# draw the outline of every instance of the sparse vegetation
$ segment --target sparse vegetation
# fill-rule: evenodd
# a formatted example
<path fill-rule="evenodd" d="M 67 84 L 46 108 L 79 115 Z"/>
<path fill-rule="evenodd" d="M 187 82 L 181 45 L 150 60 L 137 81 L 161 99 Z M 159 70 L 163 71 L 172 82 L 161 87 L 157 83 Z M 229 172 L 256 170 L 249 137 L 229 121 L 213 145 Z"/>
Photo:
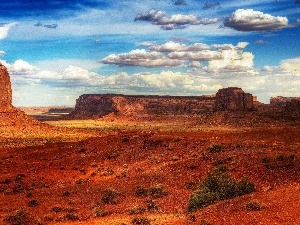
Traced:
<path fill-rule="evenodd" d="M 209 147 L 209 151 L 212 153 L 218 153 L 224 150 L 224 146 L 221 144 L 213 144 Z"/>
<path fill-rule="evenodd" d="M 134 218 L 132 221 L 132 225 L 150 225 L 150 222 L 147 218 L 143 217 L 136 217 L 138 218 Z"/>
<path fill-rule="evenodd" d="M 137 214 L 141 214 L 145 212 L 146 210 L 144 207 L 140 206 L 135 206 L 131 208 L 130 207 L 129 213 L 130 215 Z"/>
<path fill-rule="evenodd" d="M 80 220 L 79 216 L 77 214 L 73 213 L 67 213 L 64 218 L 67 220 L 76 221 Z"/>
<path fill-rule="evenodd" d="M 158 206 L 157 202 L 156 204 L 153 200 L 148 200 L 146 201 L 147 205 L 147 208 L 149 212 L 160 212 L 161 210 L 162 209 Z"/>
<path fill-rule="evenodd" d="M 150 196 L 154 198 L 160 198 L 165 196 L 169 194 L 168 193 L 162 185 L 157 184 L 149 188 L 145 188 L 140 186 L 137 187 L 135 191 L 135 195 L 139 197 L 145 197 Z"/>
<path fill-rule="evenodd" d="M 102 194 L 102 198 L 101 199 L 103 203 L 108 204 L 115 204 L 117 203 L 115 198 L 119 195 L 121 194 L 117 191 L 111 188 L 108 189 L 105 189 Z"/>
<path fill-rule="evenodd" d="M 253 183 L 244 178 L 240 181 L 236 180 L 237 179 L 232 178 L 226 166 L 220 166 L 211 171 L 207 176 L 202 182 L 199 189 L 195 192 L 194 192 L 189 200 L 188 207 L 188 211 L 194 211 L 200 208 L 204 207 L 217 201 L 233 198 L 239 196 L 250 193 L 255 191 L 255 187 Z"/>
<path fill-rule="evenodd" d="M 29 216 L 28 214 L 24 209 L 21 209 L 17 211 L 16 210 L 15 214 L 7 216 L 4 219 L 4 221 L 9 223 L 13 225 L 27 225 L 31 222 L 29 220 Z"/>
<path fill-rule="evenodd" d="M 93 209 L 93 214 L 96 218 L 99 217 L 104 217 L 109 215 L 110 213 L 106 211 L 103 211 L 100 206 L 95 206 Z"/>
<path fill-rule="evenodd" d="M 151 224 L 220 224 L 223 220 L 230 221 L 242 219 L 245 224 L 258 212 L 262 223 L 289 223 L 296 218 L 296 213 L 292 210 L 297 203 L 297 194 L 299 175 L 299 153 L 297 149 L 299 142 L 297 129 L 288 127 L 264 129 L 256 126 L 254 130 L 242 128 L 222 127 L 203 127 L 196 114 L 186 120 L 168 124 L 161 116 L 159 123 L 155 120 L 140 123 L 135 121 L 118 122 L 120 127 L 114 123 L 106 123 L 106 118 L 92 121 L 99 127 L 92 131 L 92 124 L 88 132 L 94 132 L 97 136 L 78 142 L 75 135 L 72 142 L 52 144 L 60 138 L 46 142 L 34 140 L 33 145 L 38 142 L 46 144 L 25 149 L 11 149 L 0 151 L 0 192 L 3 196 L 0 205 L 2 210 L 0 223 L 9 225 L 18 224 L 24 225 L 51 224 L 88 224 L 97 223 L 131 224 L 134 218 L 148 218 Z M 201 207 L 219 200 L 218 204 L 203 210 L 204 214 L 189 206 L 192 213 L 184 213 L 188 206 L 186 202 L 192 202 L 192 193 L 197 193 L 199 198 L 204 196 L 203 204 L 197 203 Z M 260 192 L 240 198 L 223 202 L 219 199 L 236 196 L 236 193 L 247 193 L 253 190 L 249 180 L 241 178 L 245 170 L 249 176 L 254 178 Z M 216 186 L 207 181 L 206 175 L 210 174 L 210 181 L 217 178 L 230 187 L 219 187 L 220 191 L 210 188 L 220 185 L 216 180 Z M 21 223 L 17 222 L 22 215 L 15 212 L 23 205 L 26 215 Z M 212 143 L 223 146 L 223 150 L 209 150 Z M 212 175 L 214 166 L 219 172 L 219 179 Z M 283 215 L 290 215 L 275 218 L 280 206 Z M 122 154 L 115 159 L 111 152 L 116 150 Z M 32 201 L 32 208 L 27 204 L 32 200 L 39 201 L 37 205 Z M 108 192 L 104 195 L 105 189 L 113 189 L 116 193 Z M 116 126 L 113 132 L 108 126 Z M 265 169 L 268 164 L 272 170 Z M 226 182 L 226 173 L 230 178 Z M 84 129 L 76 129 L 83 133 Z M 230 213 L 237 208 L 234 214 Z M 241 147 L 234 143 L 239 143 Z M 210 209 L 214 210 L 206 213 Z"/>
<path fill-rule="evenodd" d="M 255 201 L 250 201 L 252 202 L 248 202 L 245 206 L 246 209 L 250 211 L 259 211 L 263 209 L 263 208 L 259 203 Z"/>
<path fill-rule="evenodd" d="M 62 211 L 63 209 L 60 207 L 56 206 L 54 207 L 50 210 L 56 213 L 58 213 Z"/>
<path fill-rule="evenodd" d="M 28 206 L 33 207 L 35 207 L 39 205 L 39 201 L 34 199 L 32 201 L 31 199 L 28 203 Z"/>

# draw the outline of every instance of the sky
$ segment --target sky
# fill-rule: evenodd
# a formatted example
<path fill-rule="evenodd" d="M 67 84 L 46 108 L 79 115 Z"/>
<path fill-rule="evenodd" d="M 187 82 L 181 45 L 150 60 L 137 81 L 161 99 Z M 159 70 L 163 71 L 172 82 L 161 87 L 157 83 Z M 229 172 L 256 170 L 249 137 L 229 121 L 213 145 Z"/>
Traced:
<path fill-rule="evenodd" d="M 216 93 L 220 88 L 231 87 L 240 87 L 246 92 L 258 96 L 259 101 L 269 103 L 270 98 L 275 96 L 300 97 L 300 0 L 225 0 L 149 0 L 145 1 L 131 0 L 110 1 L 106 0 L 42 0 L 38 1 L 24 0 L 5 1 L 0 0 L 0 62 L 7 67 L 10 74 L 13 93 L 13 105 L 18 106 L 74 106 L 77 98 L 83 94 L 103 94 L 110 93 L 143 95 L 147 94 L 160 95 L 191 95 L 196 96 Z"/>

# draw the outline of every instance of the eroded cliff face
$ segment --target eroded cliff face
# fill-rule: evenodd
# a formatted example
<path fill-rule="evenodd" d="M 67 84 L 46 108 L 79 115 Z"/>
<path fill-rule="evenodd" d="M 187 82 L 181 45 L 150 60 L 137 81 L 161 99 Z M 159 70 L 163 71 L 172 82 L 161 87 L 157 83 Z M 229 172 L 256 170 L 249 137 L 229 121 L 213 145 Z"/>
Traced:
<path fill-rule="evenodd" d="M 77 99 L 75 109 L 70 115 L 69 117 L 76 118 L 102 117 L 112 113 L 116 115 L 131 116 L 156 115 L 181 115 L 190 114 L 188 115 L 198 114 L 207 111 L 211 111 L 214 105 L 215 99 L 214 97 L 198 96 L 165 96 L 125 95 L 103 94 L 94 94 L 90 95 L 82 95 Z"/>
<path fill-rule="evenodd" d="M 286 103 L 285 108 L 284 106 L 284 111 L 290 113 L 295 113 L 299 114 L 300 112 L 300 98 L 294 98 L 292 99 Z"/>
<path fill-rule="evenodd" d="M 9 73 L 8 72 L 6 68 L 6 67 L 1 64 L 0 65 L 0 128 L 4 128 L 8 130 L 12 128 L 17 129 L 28 129 L 32 127 L 37 125 L 40 126 L 40 123 L 32 118 L 28 116 L 23 112 L 19 110 L 12 105 L 12 92 Z"/>
<path fill-rule="evenodd" d="M 252 94 L 246 93 L 240 88 L 234 87 L 230 87 L 228 88 L 224 88 L 219 90 L 216 95 L 216 100 L 214 109 L 217 111 L 250 111 L 254 110 L 253 98 Z"/>
<path fill-rule="evenodd" d="M 10 109 L 12 106 L 12 93 L 10 79 L 9 74 L 5 66 L 4 66 L 0 64 L 0 109 L 4 110 L 5 109 Z"/>

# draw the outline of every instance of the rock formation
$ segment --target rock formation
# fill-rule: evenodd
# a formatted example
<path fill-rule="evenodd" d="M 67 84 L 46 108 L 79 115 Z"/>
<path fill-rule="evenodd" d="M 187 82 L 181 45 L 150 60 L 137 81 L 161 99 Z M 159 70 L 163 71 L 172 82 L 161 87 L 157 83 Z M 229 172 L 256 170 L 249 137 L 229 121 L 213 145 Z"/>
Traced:
<path fill-rule="evenodd" d="M 86 94 L 80 96 L 76 101 L 75 110 L 70 115 L 71 118 L 78 118 L 101 117 L 112 113 L 116 115 L 132 116 L 155 115 L 191 115 L 212 110 L 214 104 L 215 98 L 214 96 L 167 96 L 147 95 L 149 96 L 141 95 L 129 95 L 107 94 Z"/>
<path fill-rule="evenodd" d="M 299 99 L 293 98 L 295 99 L 290 99 L 292 100 L 287 102 L 285 107 L 284 110 L 285 112 L 292 113 L 300 113 L 300 97 Z"/>
<path fill-rule="evenodd" d="M 221 89 L 217 92 L 216 97 L 215 108 L 214 106 L 215 111 L 250 111 L 254 110 L 253 100 L 253 96 L 249 93 L 245 93 L 241 88 L 233 87 L 228 87 L 230 88 L 225 88 Z"/>
<path fill-rule="evenodd" d="M 5 66 L 4 66 L 0 64 L 0 102 L 0 109 L 7 109 L 12 108 L 12 93 L 10 79 L 8 72 Z"/>
<path fill-rule="evenodd" d="M 0 128 L 5 128 L 3 129 L 8 130 L 12 128 L 16 129 L 20 128 L 25 129 L 29 129 L 33 126 L 37 126 L 35 125 L 41 126 L 40 122 L 39 122 L 28 116 L 23 112 L 19 110 L 12 105 L 12 92 L 9 74 L 5 66 L 4 66 L 0 64 Z"/>

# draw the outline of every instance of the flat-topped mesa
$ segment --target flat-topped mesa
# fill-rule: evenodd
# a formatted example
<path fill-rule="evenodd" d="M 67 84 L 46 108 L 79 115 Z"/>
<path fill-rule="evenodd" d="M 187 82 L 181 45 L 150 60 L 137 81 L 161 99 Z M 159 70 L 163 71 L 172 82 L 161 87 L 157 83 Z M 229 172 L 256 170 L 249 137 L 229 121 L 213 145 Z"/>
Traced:
<path fill-rule="evenodd" d="M 83 118 L 102 117 L 106 115 L 112 114 L 126 116 L 135 116 L 137 117 L 147 115 L 193 115 L 213 110 L 215 98 L 214 96 L 170 96 L 148 95 L 133 95 L 111 94 L 84 94 L 77 99 L 75 109 L 69 116 L 71 118 Z"/>
<path fill-rule="evenodd" d="M 216 100 L 214 109 L 217 111 L 250 111 L 254 110 L 253 98 L 252 94 L 246 93 L 240 88 L 234 87 L 227 87 L 229 88 L 224 88 L 219 90 L 216 95 Z"/>
<path fill-rule="evenodd" d="M 12 106 L 12 92 L 10 80 L 9 74 L 6 68 L 6 67 L 1 64 L 0 65 L 0 108 L 11 108 Z"/>

